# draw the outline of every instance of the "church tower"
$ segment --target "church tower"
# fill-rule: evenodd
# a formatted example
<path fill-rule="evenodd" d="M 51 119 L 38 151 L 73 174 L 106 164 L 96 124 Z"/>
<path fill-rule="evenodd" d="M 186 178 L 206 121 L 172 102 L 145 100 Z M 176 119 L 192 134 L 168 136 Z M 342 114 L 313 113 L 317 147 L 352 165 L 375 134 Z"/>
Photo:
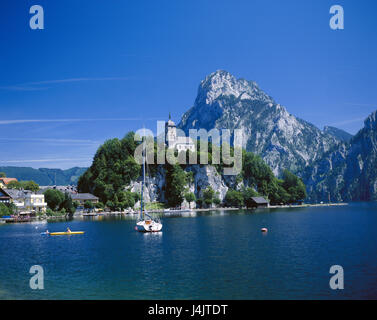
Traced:
<path fill-rule="evenodd" d="M 166 140 L 168 147 L 169 148 L 174 147 L 175 143 L 177 139 L 176 127 L 175 123 L 171 120 L 171 115 L 169 112 L 169 119 L 167 123 L 165 124 Z"/>

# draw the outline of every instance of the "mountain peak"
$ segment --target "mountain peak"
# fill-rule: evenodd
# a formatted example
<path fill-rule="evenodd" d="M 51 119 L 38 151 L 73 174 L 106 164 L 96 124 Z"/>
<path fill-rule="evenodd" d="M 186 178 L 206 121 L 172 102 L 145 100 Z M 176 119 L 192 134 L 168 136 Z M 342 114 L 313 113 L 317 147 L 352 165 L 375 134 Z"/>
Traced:
<path fill-rule="evenodd" d="M 259 100 L 267 102 L 273 102 L 272 98 L 270 97 L 261 90 L 256 82 L 243 79 L 238 79 L 227 71 L 223 70 L 218 70 L 208 75 L 204 80 L 201 81 L 198 92 L 198 103 L 212 104 L 219 96 L 232 96 L 238 99 L 245 100 L 245 99 L 252 100 Z"/>
<path fill-rule="evenodd" d="M 241 130 L 244 148 L 260 155 L 272 169 L 275 174 L 279 175 L 286 169 L 297 172 L 303 171 L 303 167 L 311 163 L 339 142 L 334 136 L 323 133 L 315 126 L 293 116 L 282 106 L 278 104 L 269 96 L 260 89 L 256 82 L 237 78 L 223 69 L 210 74 L 200 83 L 197 97 L 193 106 L 184 114 L 178 127 L 188 134 L 190 129 L 205 129 L 209 131 L 215 128 L 220 129 Z"/>
<path fill-rule="evenodd" d="M 377 110 L 368 116 L 369 117 L 365 120 L 364 125 L 365 123 L 365 128 L 371 130 L 376 130 L 377 128 Z"/>

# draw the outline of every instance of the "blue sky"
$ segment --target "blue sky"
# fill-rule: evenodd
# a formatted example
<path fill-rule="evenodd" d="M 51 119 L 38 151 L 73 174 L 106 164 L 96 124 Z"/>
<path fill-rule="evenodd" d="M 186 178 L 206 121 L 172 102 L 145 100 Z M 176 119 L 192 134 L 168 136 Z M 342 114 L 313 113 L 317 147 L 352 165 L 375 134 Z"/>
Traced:
<path fill-rule="evenodd" d="M 289 112 L 318 126 L 333 125 L 355 134 L 362 126 L 364 118 L 377 108 L 377 2 L 373 0 L 356 1 L 262 0 L 236 1 L 215 0 L 165 1 L 104 1 L 50 0 L 16 1 L 6 0 L 2 3 L 0 67 L 0 165 L 65 168 L 76 166 L 89 166 L 96 149 L 105 139 L 124 136 L 129 130 L 136 130 L 144 126 L 156 130 L 156 120 L 165 120 L 170 112 L 177 123 L 183 113 L 193 105 L 199 83 L 207 74 L 219 69 L 226 70 L 238 77 L 256 81 L 264 91 L 287 108 Z M 345 13 L 345 30 L 334 31 L 329 28 L 329 8 L 335 4 L 343 5 Z M 31 30 L 29 26 L 29 8 L 36 3 L 44 7 L 45 30 Z"/>

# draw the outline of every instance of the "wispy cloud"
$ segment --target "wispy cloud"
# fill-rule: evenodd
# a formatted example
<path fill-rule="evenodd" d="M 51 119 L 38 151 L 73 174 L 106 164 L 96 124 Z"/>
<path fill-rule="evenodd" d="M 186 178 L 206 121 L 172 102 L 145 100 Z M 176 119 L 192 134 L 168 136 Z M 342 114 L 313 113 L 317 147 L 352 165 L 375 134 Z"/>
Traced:
<path fill-rule="evenodd" d="M 39 159 L 32 159 L 8 160 L 0 160 L 0 163 L 10 163 L 8 164 L 17 163 L 35 163 L 54 162 L 60 162 L 79 161 L 90 161 L 90 160 L 89 156 L 88 158 L 63 158 Z"/>
<path fill-rule="evenodd" d="M 350 124 L 364 121 L 366 118 L 367 117 L 363 117 L 361 118 L 355 118 L 351 119 L 338 122 L 330 124 L 332 126 L 341 126 Z"/>
<path fill-rule="evenodd" d="M 21 91 L 36 91 L 49 89 L 44 85 L 62 84 L 67 83 L 83 82 L 96 81 L 125 81 L 131 79 L 128 77 L 83 77 L 81 78 L 76 78 L 60 79 L 40 81 L 30 82 L 13 85 L 7 86 L 0 86 L 0 90 Z"/>
<path fill-rule="evenodd" d="M 67 144 L 72 145 L 70 144 L 81 145 L 96 145 L 102 143 L 101 141 L 90 140 L 80 139 L 63 139 L 43 138 L 0 138 L 0 142 L 33 142 L 42 143 L 63 144 Z"/>
<path fill-rule="evenodd" d="M 87 119 L 84 118 L 80 119 L 18 119 L 0 120 L 0 125 L 20 124 L 29 123 L 40 123 L 61 122 L 83 122 L 102 121 L 147 121 L 158 120 L 161 118 L 107 118 L 99 119 L 101 118 L 93 119 Z"/>

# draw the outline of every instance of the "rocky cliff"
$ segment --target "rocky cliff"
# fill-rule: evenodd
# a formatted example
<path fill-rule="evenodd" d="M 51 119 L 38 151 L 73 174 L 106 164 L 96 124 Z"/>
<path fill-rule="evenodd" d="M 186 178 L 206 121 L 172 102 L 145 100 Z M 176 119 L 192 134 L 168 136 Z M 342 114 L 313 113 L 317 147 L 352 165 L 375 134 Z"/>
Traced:
<path fill-rule="evenodd" d="M 223 201 L 229 188 L 240 189 L 243 184 L 236 181 L 235 177 L 225 176 L 222 175 L 217 172 L 216 168 L 210 165 L 190 165 L 185 168 L 185 172 L 193 172 L 193 181 L 187 185 L 187 191 L 194 193 L 197 199 L 203 197 L 203 192 L 207 187 L 211 187 L 216 192 L 219 199 Z M 159 165 L 155 175 L 146 177 L 146 181 L 144 197 L 146 202 L 165 202 L 165 196 L 166 174 L 164 167 Z M 141 187 L 141 177 L 137 181 L 133 181 L 127 188 L 134 192 L 140 193 Z M 188 206 L 188 203 L 183 203 L 183 207 Z"/>
<path fill-rule="evenodd" d="M 315 201 L 328 201 L 329 197 L 331 201 L 342 201 L 377 200 L 377 118 L 376 111 L 364 121 L 364 128 L 359 131 L 347 144 L 342 144 L 338 147 L 334 148 L 311 166 L 307 168 L 304 178 L 306 183 L 310 200 Z"/>
<path fill-rule="evenodd" d="M 342 141 L 332 134 L 323 132 L 313 125 L 290 114 L 284 107 L 277 103 L 268 95 L 260 89 L 257 83 L 243 79 L 237 79 L 227 71 L 216 71 L 208 76 L 200 83 L 196 100 L 193 107 L 184 114 L 178 127 L 184 130 L 188 136 L 189 128 L 210 130 L 214 128 L 220 129 L 241 129 L 243 134 L 244 146 L 246 150 L 261 155 L 264 160 L 272 169 L 275 175 L 280 175 L 284 169 L 288 169 L 298 174 L 302 173 L 304 168 L 320 158 L 335 146 Z"/>

